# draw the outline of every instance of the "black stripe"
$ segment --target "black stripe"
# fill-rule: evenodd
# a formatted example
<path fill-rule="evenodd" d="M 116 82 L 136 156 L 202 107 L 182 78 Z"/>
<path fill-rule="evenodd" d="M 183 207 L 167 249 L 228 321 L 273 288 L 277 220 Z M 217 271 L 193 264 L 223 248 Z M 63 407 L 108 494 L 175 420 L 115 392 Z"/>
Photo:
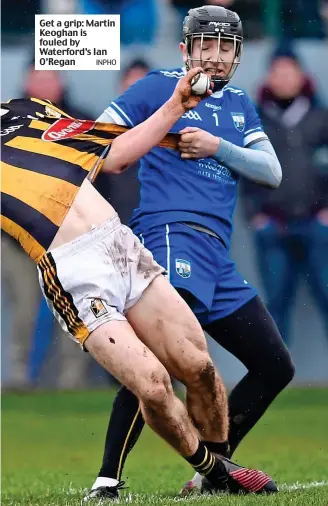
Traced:
<path fill-rule="evenodd" d="M 116 133 L 111 132 L 107 131 L 104 131 L 99 129 L 98 130 L 96 126 L 95 128 L 88 132 L 87 133 L 94 135 L 103 139 L 113 139 L 117 137 L 119 135 Z"/>
<path fill-rule="evenodd" d="M 54 122 L 55 121 L 59 120 L 57 119 L 51 118 L 46 116 L 42 117 L 38 116 L 34 114 L 31 114 L 31 117 L 32 115 L 34 119 L 32 121 L 30 117 L 26 119 L 30 122 L 26 125 L 29 126 L 32 122 L 33 121 L 41 121 L 49 124 L 50 127 Z M 32 127 L 31 129 L 33 130 L 37 130 L 36 129 Z M 40 131 L 42 136 L 42 130 L 39 130 L 39 133 Z M 15 121 L 19 121 L 19 119 Z"/>
<path fill-rule="evenodd" d="M 54 306 L 58 312 L 65 322 L 69 331 L 75 336 L 76 331 L 79 326 L 84 325 L 82 320 L 79 318 L 78 311 L 74 303 L 72 295 L 64 289 L 58 277 L 57 271 L 57 267 L 54 259 L 50 251 L 47 255 L 48 262 L 53 266 L 55 273 L 51 272 L 51 274 L 57 287 L 59 288 L 60 292 L 60 298 L 65 297 L 69 304 L 70 313 L 65 312 L 61 306 L 54 300 L 55 298 L 53 294 L 49 292 L 47 285 L 45 284 L 46 289 L 45 290 L 47 297 L 53 302 Z M 69 317 L 73 312 L 74 318 L 74 324 L 71 323 Z M 46 265 L 46 261 L 44 259 L 43 265 Z"/>
<path fill-rule="evenodd" d="M 102 145 L 97 143 L 90 140 L 83 140 L 72 138 L 66 140 L 60 141 L 56 141 L 56 144 L 73 148 L 83 153 L 91 153 L 100 156 L 104 150 L 107 146 Z M 90 134 L 87 131 L 86 134 Z"/>
<path fill-rule="evenodd" d="M 51 278 L 54 278 L 56 284 L 59 289 L 60 293 L 58 295 L 58 290 L 56 290 L 54 286 L 51 291 L 45 276 L 45 271 L 49 271 L 49 267 L 46 263 L 45 257 L 44 256 L 40 263 L 38 264 L 42 274 L 44 292 L 47 298 L 52 302 L 54 307 L 58 313 L 64 321 L 70 333 L 74 333 L 72 326 L 71 321 L 72 319 L 71 310 L 68 314 L 55 300 L 55 296 L 61 298 L 62 294 L 60 288 L 57 284 L 56 279 L 57 276 L 51 273 Z M 67 304 L 63 303 L 65 308 Z"/>
<path fill-rule="evenodd" d="M 23 134 L 19 131 L 18 130 L 16 134 L 17 136 L 22 135 L 23 137 L 41 139 L 42 136 L 47 129 L 45 130 L 41 130 L 33 127 L 29 127 L 29 125 L 26 125 L 26 129 L 23 130 Z M 50 124 L 49 122 L 49 127 L 52 125 L 53 121 L 53 119 Z M 42 119 L 40 119 L 40 121 L 45 121 Z M 29 124 L 33 123 L 31 122 L 31 120 Z M 33 120 L 36 121 L 38 120 Z"/>
<path fill-rule="evenodd" d="M 71 320 L 75 320 L 72 316 L 72 312 L 67 313 L 56 301 L 55 303 L 55 297 L 62 299 L 62 293 L 60 288 L 57 284 L 56 280 L 56 276 L 51 271 L 51 278 L 53 278 L 56 284 L 56 287 L 52 286 L 52 290 L 51 291 L 46 279 L 45 272 L 47 272 L 49 278 L 49 273 L 50 269 L 47 260 L 48 254 L 42 258 L 38 265 L 42 275 L 44 292 L 47 298 L 53 303 L 54 307 L 61 317 L 65 322 L 68 329 L 71 332 L 72 327 Z M 66 303 L 63 302 L 64 307 L 66 308 Z M 59 294 L 57 293 L 59 289 Z M 54 267 L 55 270 L 55 264 Z"/>
<path fill-rule="evenodd" d="M 67 113 L 61 109 L 58 105 L 46 99 L 42 100 L 43 104 L 35 101 L 30 98 L 23 98 L 21 99 L 11 99 L 9 104 L 7 103 L 1 103 L 1 106 L 7 108 L 10 112 L 10 117 L 16 116 L 20 116 L 19 120 L 23 118 L 28 120 L 30 119 L 25 117 L 28 115 L 35 117 L 44 121 L 49 121 L 53 122 L 54 118 L 46 115 L 46 109 L 47 105 L 50 109 L 57 109 L 61 113 L 62 117 L 66 118 Z M 38 113 L 42 115 L 43 117 L 38 116 Z M 55 118 L 56 120 L 60 118 Z"/>
<path fill-rule="evenodd" d="M 24 121 L 31 121 L 25 117 L 29 115 L 35 116 L 36 112 L 40 112 L 40 113 L 44 114 L 45 110 L 45 106 L 31 101 L 28 97 L 23 99 L 11 99 L 10 104 L 2 103 L 1 105 L 9 110 L 10 114 L 5 116 L 10 116 L 11 118 L 15 116 L 20 116 L 19 121 L 23 120 Z M 16 121 L 18 120 L 13 120 Z"/>
<path fill-rule="evenodd" d="M 33 153 L 4 145 L 3 144 L 1 156 L 3 162 L 34 172 L 61 179 L 80 187 L 88 173 L 78 165 L 73 163 L 58 159 L 50 156 Z"/>
<path fill-rule="evenodd" d="M 266 136 L 262 136 L 264 137 L 258 138 L 252 141 L 245 146 L 245 148 L 248 148 L 253 145 L 259 142 L 264 140 L 268 140 L 268 137 Z"/>
<path fill-rule="evenodd" d="M 48 219 L 48 218 L 20 200 L 7 194 L 2 192 L 1 195 L 1 210 L 2 214 L 24 229 L 47 250 L 58 231 L 58 227 Z"/>

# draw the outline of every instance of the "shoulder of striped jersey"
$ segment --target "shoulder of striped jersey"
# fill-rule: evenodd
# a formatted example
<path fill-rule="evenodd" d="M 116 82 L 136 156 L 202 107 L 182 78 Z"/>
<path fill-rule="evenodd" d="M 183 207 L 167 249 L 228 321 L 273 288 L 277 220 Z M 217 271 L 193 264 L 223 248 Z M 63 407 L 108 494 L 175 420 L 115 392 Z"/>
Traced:
<path fill-rule="evenodd" d="M 230 86 L 226 86 L 223 88 L 223 92 L 227 92 L 235 94 L 239 96 L 243 96 L 246 95 L 246 92 L 242 89 L 232 86 L 228 85 Z"/>
<path fill-rule="evenodd" d="M 185 75 L 185 74 L 182 68 L 175 68 L 173 69 L 165 69 L 154 71 L 154 73 L 158 74 L 164 77 L 176 79 L 179 79 Z"/>

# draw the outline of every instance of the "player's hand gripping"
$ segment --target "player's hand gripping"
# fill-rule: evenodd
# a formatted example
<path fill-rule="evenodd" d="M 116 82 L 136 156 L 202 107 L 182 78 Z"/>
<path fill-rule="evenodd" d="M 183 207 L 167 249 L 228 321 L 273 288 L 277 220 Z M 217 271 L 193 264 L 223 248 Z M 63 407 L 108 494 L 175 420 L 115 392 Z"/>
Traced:
<path fill-rule="evenodd" d="M 178 144 L 179 149 L 181 153 L 181 158 L 186 159 L 195 159 L 211 157 L 216 153 L 219 147 L 220 143 L 220 138 L 213 135 L 208 132 L 198 128 L 194 127 L 187 127 L 179 132 L 181 135 L 180 141 Z"/>
<path fill-rule="evenodd" d="M 211 95 L 212 91 L 208 89 L 207 93 L 201 96 L 193 94 L 191 84 L 193 78 L 204 70 L 200 67 L 192 69 L 183 77 L 179 80 L 172 96 L 172 99 L 178 103 L 180 103 L 185 111 L 187 111 L 196 107 L 202 99 L 207 97 Z"/>

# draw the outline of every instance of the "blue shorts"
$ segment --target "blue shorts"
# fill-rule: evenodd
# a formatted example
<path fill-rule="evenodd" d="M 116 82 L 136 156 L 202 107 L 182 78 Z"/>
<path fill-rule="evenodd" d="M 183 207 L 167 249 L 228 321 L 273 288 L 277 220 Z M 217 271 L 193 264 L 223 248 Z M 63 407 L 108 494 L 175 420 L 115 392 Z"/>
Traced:
<path fill-rule="evenodd" d="M 156 261 L 166 269 L 169 280 L 175 288 L 182 288 L 194 295 L 195 301 L 191 308 L 201 324 L 205 325 L 233 313 L 257 295 L 257 291 L 236 271 L 235 264 L 229 257 L 229 252 L 219 239 L 203 232 L 199 232 L 182 223 L 173 223 L 165 225 L 158 226 L 139 236 L 140 240 L 152 253 Z"/>

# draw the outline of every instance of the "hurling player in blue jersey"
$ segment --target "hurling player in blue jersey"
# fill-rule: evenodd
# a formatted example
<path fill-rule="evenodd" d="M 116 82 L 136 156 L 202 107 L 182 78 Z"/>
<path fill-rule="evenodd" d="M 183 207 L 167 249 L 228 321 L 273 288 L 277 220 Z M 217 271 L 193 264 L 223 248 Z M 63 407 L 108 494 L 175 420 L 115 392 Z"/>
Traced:
<path fill-rule="evenodd" d="M 141 187 L 139 208 L 135 210 L 129 225 L 152 252 L 157 262 L 165 267 L 170 281 L 190 306 L 206 332 L 245 365 L 247 373 L 231 392 L 229 398 L 230 428 L 228 441 L 212 448 L 213 451 L 231 457 L 241 441 L 261 417 L 278 394 L 293 379 L 294 369 L 290 356 L 270 315 L 253 287 L 237 272 L 229 252 L 232 229 L 232 218 L 236 202 L 238 181 L 241 176 L 273 189 L 279 186 L 282 176 L 280 164 L 252 103 L 243 90 L 228 84 L 240 61 L 243 38 L 241 21 L 236 13 L 217 6 L 205 6 L 190 10 L 183 24 L 184 39 L 180 46 L 185 67 L 151 72 L 109 105 L 98 120 L 134 127 L 146 119 L 164 103 L 172 92 L 178 79 L 190 68 L 200 65 L 211 78 L 215 92 L 191 111 L 185 113 L 171 131 L 181 134 L 179 146 L 180 152 L 156 147 L 141 159 L 139 174 Z M 107 435 L 102 467 L 90 493 L 85 499 L 117 497 L 123 466 L 127 455 L 136 441 L 144 425 L 137 400 L 127 389 L 121 388 L 115 401 Z M 200 485 L 201 479 L 197 475 L 184 487 L 185 492 Z M 249 492 L 254 484 L 251 474 L 248 475 Z M 206 482 L 203 478 L 201 487 L 206 488 Z M 266 490 L 259 482 L 259 491 Z"/>

